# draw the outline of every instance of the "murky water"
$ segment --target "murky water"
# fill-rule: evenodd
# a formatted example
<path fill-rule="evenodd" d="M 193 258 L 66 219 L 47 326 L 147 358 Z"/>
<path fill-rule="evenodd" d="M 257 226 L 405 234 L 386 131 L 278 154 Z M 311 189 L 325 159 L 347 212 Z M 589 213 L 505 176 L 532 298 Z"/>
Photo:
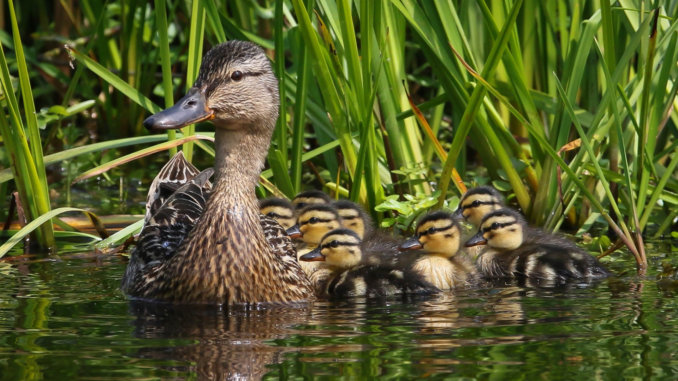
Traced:
<path fill-rule="evenodd" d="M 227 310 L 201 307 L 182 308 L 156 304 L 129 302 L 118 288 L 126 262 L 121 256 L 76 255 L 56 260 L 12 259 L 0 264 L 0 379 L 217 379 L 247 377 L 260 378 L 376 378 L 515 379 L 674 379 L 678 377 L 678 310 L 676 281 L 655 279 L 671 249 L 666 248 L 653 255 L 650 274 L 644 278 L 636 277 L 634 271 L 590 286 L 574 285 L 566 289 L 541 289 L 510 287 L 467 290 L 427 298 L 318 302 L 306 307 Z M 606 263 L 617 274 L 634 268 L 631 262 Z"/>

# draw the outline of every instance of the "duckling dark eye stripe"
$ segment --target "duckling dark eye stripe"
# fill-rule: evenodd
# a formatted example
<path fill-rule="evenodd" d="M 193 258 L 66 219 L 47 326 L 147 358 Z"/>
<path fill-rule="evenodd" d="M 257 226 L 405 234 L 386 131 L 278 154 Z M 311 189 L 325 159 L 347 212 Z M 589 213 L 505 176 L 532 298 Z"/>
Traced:
<path fill-rule="evenodd" d="M 467 209 L 476 207 L 480 205 L 493 205 L 498 203 L 494 201 L 475 201 L 471 203 L 473 204 L 468 205 L 464 205 L 462 206 L 462 210 L 466 210 Z"/>
<path fill-rule="evenodd" d="M 435 233 L 442 231 L 447 230 L 454 226 L 454 224 L 450 224 L 450 225 L 444 227 L 438 228 L 432 228 L 433 229 L 431 232 L 431 228 L 424 230 L 424 231 L 419 233 L 420 238 L 422 236 Z"/>
<path fill-rule="evenodd" d="M 318 218 L 317 220 L 312 223 L 321 223 L 333 221 L 330 219 L 322 219 Z M 300 221 L 300 225 L 303 225 L 311 223 L 311 221 L 309 220 L 301 222 Z"/>
<path fill-rule="evenodd" d="M 271 212 L 270 212 L 266 215 L 272 218 L 292 218 L 292 215 L 282 215 L 277 213 Z"/>
<path fill-rule="evenodd" d="M 498 229 L 515 224 L 517 221 L 514 220 L 514 221 L 504 223 L 500 223 L 495 226 L 491 226 L 487 228 L 483 229 L 483 232 L 489 232 L 487 231 Z"/>
<path fill-rule="evenodd" d="M 336 241 L 336 246 L 332 245 L 323 245 L 322 247 L 323 249 L 327 248 L 331 248 L 341 246 L 357 246 L 361 245 L 359 243 L 351 242 L 346 242 Z"/>

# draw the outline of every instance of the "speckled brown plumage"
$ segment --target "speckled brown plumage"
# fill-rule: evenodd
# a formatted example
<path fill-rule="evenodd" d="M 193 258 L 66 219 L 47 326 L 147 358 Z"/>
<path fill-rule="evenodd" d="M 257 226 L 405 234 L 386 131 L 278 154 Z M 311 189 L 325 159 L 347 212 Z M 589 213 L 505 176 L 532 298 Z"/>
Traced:
<path fill-rule="evenodd" d="M 139 266 L 128 270 L 123 281 L 123 289 L 132 296 L 176 302 L 223 304 L 273 302 L 277 303 L 308 301 L 314 298 L 309 281 L 295 260 L 296 256 L 290 241 L 279 226 L 259 213 L 255 189 L 264 161 L 278 114 L 278 95 L 277 80 L 271 70 L 270 63 L 261 48 L 248 42 L 232 41 L 214 47 L 205 55 L 198 79 L 186 98 L 191 97 L 190 102 L 181 100 L 176 103 L 182 107 L 173 109 L 172 118 L 185 107 L 190 108 L 197 99 L 204 103 L 205 119 L 212 119 L 215 126 L 215 180 L 212 192 L 201 215 L 177 248 L 167 259 L 153 266 Z M 183 124 L 177 123 L 162 112 L 148 119 L 144 124 L 163 128 L 180 128 Z M 134 251 L 130 260 L 130 266 L 138 260 L 144 254 Z M 145 238 L 142 230 L 140 241 Z"/>

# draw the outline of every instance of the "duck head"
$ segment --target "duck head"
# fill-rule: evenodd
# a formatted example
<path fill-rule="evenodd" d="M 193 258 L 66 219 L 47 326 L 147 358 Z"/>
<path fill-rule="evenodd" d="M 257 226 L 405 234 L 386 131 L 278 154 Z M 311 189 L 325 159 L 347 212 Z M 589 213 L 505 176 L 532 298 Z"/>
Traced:
<path fill-rule="evenodd" d="M 360 248 L 361 240 L 356 233 L 349 229 L 343 228 L 333 230 L 324 235 L 319 245 L 313 250 L 301 256 L 299 260 L 308 261 L 325 261 L 328 265 L 336 267 L 340 269 L 348 269 L 354 267 L 360 263 L 362 257 L 362 253 Z"/>
<path fill-rule="evenodd" d="M 502 208 L 504 203 L 502 195 L 494 188 L 490 186 L 480 186 L 472 189 L 465 193 L 460 201 L 458 209 L 455 211 L 454 216 L 459 219 L 463 218 L 468 222 L 475 226 L 479 226 L 484 216 L 495 210 Z"/>
<path fill-rule="evenodd" d="M 309 245 L 318 245 L 325 234 L 333 230 L 341 227 L 341 220 L 336 210 L 330 204 L 314 204 L 302 209 L 297 220 L 299 229 L 302 235 L 303 241 Z"/>
<path fill-rule="evenodd" d="M 304 209 L 306 207 L 310 205 L 325 204 L 330 204 L 331 200 L 329 196 L 323 192 L 318 190 L 308 190 L 310 191 L 305 191 L 298 194 L 293 198 L 292 203 L 297 213 Z"/>
<path fill-rule="evenodd" d="M 364 210 L 364 209 L 354 202 L 347 200 L 342 200 L 333 202 L 332 204 L 341 218 L 342 226 L 352 230 L 362 239 L 371 234 L 373 229 L 372 221 L 368 214 Z"/>
<path fill-rule="evenodd" d="M 294 209 L 290 201 L 280 198 L 271 197 L 271 198 L 264 199 L 259 201 L 259 205 L 260 213 L 269 217 L 275 220 L 285 229 L 287 230 L 293 227 L 296 222 L 294 214 Z"/>
<path fill-rule="evenodd" d="M 503 251 L 514 250 L 518 248 L 522 245 L 527 224 L 524 218 L 518 212 L 508 208 L 503 208 L 490 213 L 483 218 L 478 233 L 469 239 L 464 246 L 468 247 L 486 244 L 492 248 Z"/>
<path fill-rule="evenodd" d="M 175 105 L 151 116 L 144 121 L 144 127 L 157 130 L 176 129 L 205 120 L 212 120 L 217 128 L 235 129 L 254 126 L 264 127 L 277 119 L 279 103 L 278 82 L 272 71 L 270 62 L 259 45 L 243 41 L 228 41 L 212 48 L 203 58 L 197 80 L 184 97 L 177 101 Z"/>
<path fill-rule="evenodd" d="M 439 211 L 427 215 L 421 219 L 417 225 L 416 232 L 414 236 L 403 243 L 399 248 L 400 251 L 417 250 L 421 250 L 427 253 L 438 254 L 449 258 L 457 254 L 460 250 L 461 238 L 461 234 L 460 227 L 451 213 L 443 211 Z"/>

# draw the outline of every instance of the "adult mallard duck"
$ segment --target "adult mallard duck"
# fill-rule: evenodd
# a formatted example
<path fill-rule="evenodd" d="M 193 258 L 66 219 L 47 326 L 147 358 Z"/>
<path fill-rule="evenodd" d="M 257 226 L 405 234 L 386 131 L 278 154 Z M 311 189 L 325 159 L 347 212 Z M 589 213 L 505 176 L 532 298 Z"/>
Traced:
<path fill-rule="evenodd" d="M 330 273 L 322 282 L 316 285 L 318 294 L 322 296 L 340 298 L 355 296 L 386 296 L 400 294 L 428 294 L 440 291 L 435 286 L 426 281 L 417 273 L 408 268 L 385 263 L 379 264 L 365 263 L 360 238 L 354 231 L 344 228 L 339 228 L 327 233 L 316 248 L 300 257 L 301 260 L 314 262 L 321 261 L 323 268 L 328 269 Z"/>
<path fill-rule="evenodd" d="M 177 302 L 219 304 L 308 301 L 315 298 L 309 281 L 297 263 L 294 248 L 284 231 L 275 221 L 259 213 L 255 189 L 268 149 L 278 114 L 279 102 L 278 84 L 264 51 L 254 43 L 231 41 L 213 47 L 204 57 L 197 80 L 189 92 L 172 107 L 146 119 L 143 124 L 150 129 L 175 129 L 204 120 L 211 120 L 215 127 L 215 179 L 212 192 L 194 223 L 178 241 L 176 251 L 152 251 L 142 244 L 152 235 L 163 243 L 162 230 L 144 228 L 140 235 L 140 244 L 132 253 L 122 284 L 123 291 L 136 297 Z M 156 213 L 180 216 L 184 202 L 165 203 Z M 163 228 L 171 233 L 182 232 L 183 223 L 169 218 Z"/>
<path fill-rule="evenodd" d="M 484 217 L 477 234 L 466 242 L 466 246 L 487 245 L 475 262 L 481 273 L 486 279 L 507 278 L 516 278 L 525 279 L 542 286 L 555 286 L 574 280 L 592 280 L 607 277 L 609 273 L 597 259 L 565 238 L 530 227 L 520 213 L 508 208 L 504 208 L 495 211 Z"/>
<path fill-rule="evenodd" d="M 461 249 L 461 229 L 452 214 L 444 211 L 438 211 L 426 215 L 418 222 L 415 235 L 400 246 L 401 251 L 417 250 L 416 257 L 412 265 L 413 270 L 420 274 L 426 280 L 442 290 L 450 289 L 475 283 L 477 272 L 473 263 Z"/>

